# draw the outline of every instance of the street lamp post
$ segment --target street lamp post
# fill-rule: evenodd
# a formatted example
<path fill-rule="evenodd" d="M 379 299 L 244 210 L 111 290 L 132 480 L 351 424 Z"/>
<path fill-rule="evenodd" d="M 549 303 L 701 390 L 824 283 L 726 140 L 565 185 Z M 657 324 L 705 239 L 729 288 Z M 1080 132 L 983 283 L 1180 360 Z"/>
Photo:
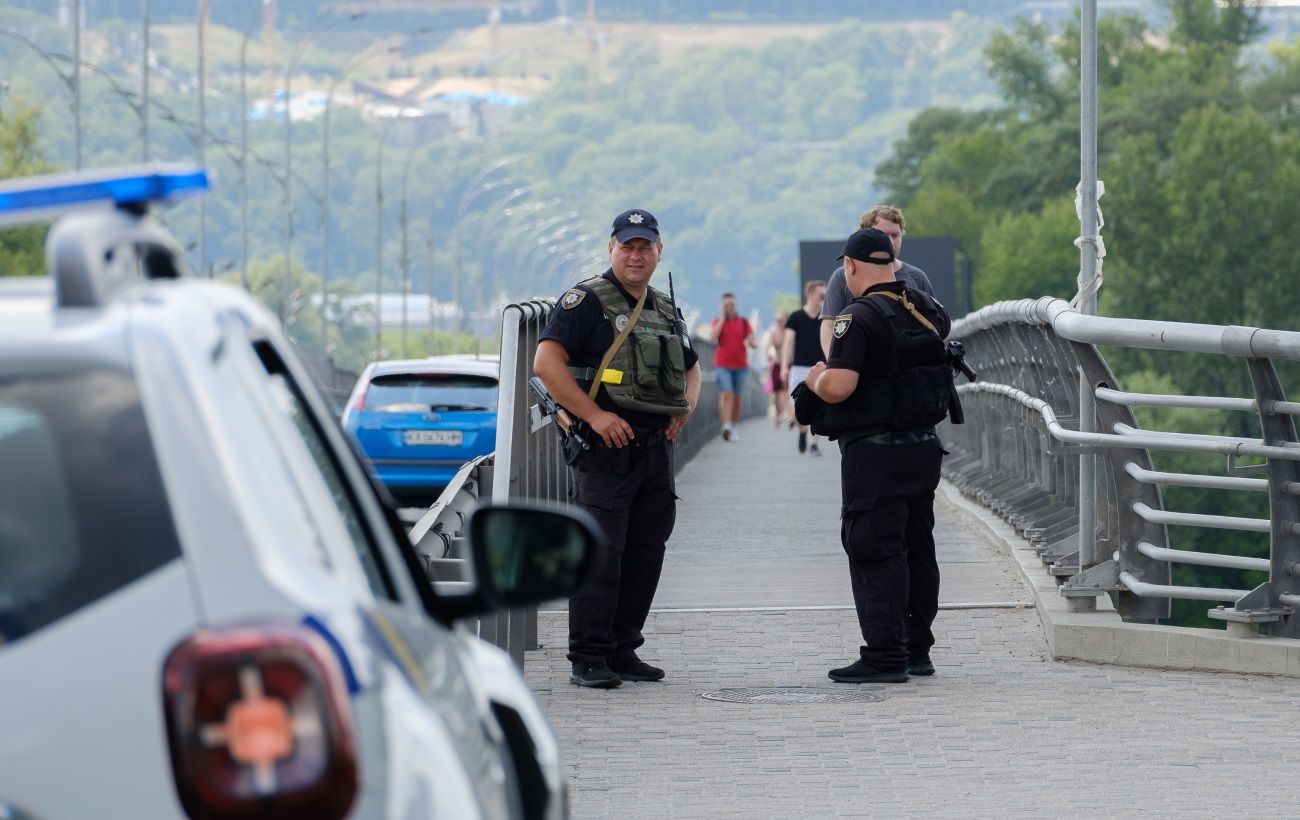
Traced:
<path fill-rule="evenodd" d="M 378 146 L 376 172 L 375 200 L 376 208 L 375 234 L 376 304 L 376 361 L 380 357 L 382 350 L 382 310 L 378 307 L 382 304 L 383 284 L 382 220 L 383 212 L 383 191 L 382 186 L 384 149 L 391 130 L 402 118 L 402 111 L 412 95 L 418 90 L 418 86 L 412 88 L 398 100 L 398 110 L 381 133 Z M 403 356 L 405 352 L 406 320 L 406 300 L 403 292 L 401 299 L 402 319 L 402 338 Z M 403 210 L 405 207 L 405 196 L 403 196 Z"/>
<path fill-rule="evenodd" d="M 514 210 L 506 206 L 537 189 L 539 185 L 531 184 L 516 188 L 509 192 L 505 198 L 495 204 L 495 209 L 480 232 L 478 253 L 479 265 L 479 285 L 475 302 L 475 309 L 480 324 L 496 297 L 487 276 L 487 245 L 501 221 L 511 215 Z M 546 203 L 535 203 L 539 208 Z M 476 328 L 475 333 L 479 334 L 481 328 Z"/>
<path fill-rule="evenodd" d="M 13 39 L 27 46 L 37 53 L 50 67 L 69 90 L 73 98 L 72 106 L 76 133 L 75 161 L 79 168 L 80 160 L 80 121 L 79 82 L 76 69 L 77 63 L 66 55 L 49 52 L 28 37 L 12 29 L 0 28 L 0 35 Z M 72 72 L 66 75 L 56 62 L 56 59 L 72 62 Z"/>
<path fill-rule="evenodd" d="M 332 270 L 331 248 L 332 236 L 331 192 L 330 187 L 332 177 L 330 143 L 332 106 L 338 86 L 351 72 L 369 60 L 398 51 L 401 47 L 394 45 L 380 51 L 365 54 L 374 45 L 373 41 L 348 55 L 341 70 L 331 82 L 327 95 L 323 117 L 322 148 L 324 194 L 323 198 L 322 289 L 322 321 L 326 336 L 326 347 L 328 347 L 328 324 L 324 318 Z"/>
<path fill-rule="evenodd" d="M 142 149 L 142 161 L 148 162 L 150 158 L 149 127 L 148 119 L 149 101 L 149 53 L 150 31 L 150 0 L 142 0 L 142 50 L 141 73 Z"/>
<path fill-rule="evenodd" d="M 73 20 L 74 42 L 73 69 L 74 120 L 75 146 L 74 153 L 75 169 L 80 170 L 82 166 L 82 140 L 81 119 L 82 115 L 80 74 L 81 58 L 81 0 L 74 0 Z"/>
<path fill-rule="evenodd" d="M 206 165 L 206 52 L 205 48 L 207 19 L 210 11 L 210 0 L 199 0 L 197 28 L 198 62 L 198 162 L 201 167 Z M 212 272 L 207 268 L 206 255 L 206 197 L 198 197 L 198 266 L 200 275 L 206 274 L 211 278 Z"/>
<path fill-rule="evenodd" d="M 284 83 L 283 106 L 285 126 L 284 153 L 285 181 L 285 194 L 284 209 L 285 213 L 284 244 L 285 265 L 284 272 L 284 289 L 285 305 L 292 288 L 292 239 L 293 235 L 292 168 L 291 136 L 292 132 L 291 97 L 291 81 L 298 64 L 313 38 L 323 32 L 332 21 L 328 18 L 323 18 L 320 23 L 303 37 L 293 55 L 285 74 Z M 365 11 L 350 11 L 346 20 L 354 21 L 364 16 Z M 282 315 L 282 322 L 288 318 Z"/>
<path fill-rule="evenodd" d="M 525 155 L 514 155 L 500 159 L 481 172 L 468 184 L 456 211 L 453 228 L 454 263 L 453 300 L 463 319 L 465 312 L 461 307 L 462 263 L 460 222 L 466 210 L 473 199 L 485 192 L 503 184 L 509 184 L 509 181 L 503 182 L 486 183 L 487 178 L 498 170 L 526 159 Z"/>

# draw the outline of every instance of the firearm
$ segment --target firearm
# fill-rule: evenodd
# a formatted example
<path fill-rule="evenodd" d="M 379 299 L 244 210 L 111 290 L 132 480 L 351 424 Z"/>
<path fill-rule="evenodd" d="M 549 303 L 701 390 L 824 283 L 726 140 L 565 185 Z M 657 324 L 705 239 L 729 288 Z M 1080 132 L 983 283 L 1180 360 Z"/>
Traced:
<path fill-rule="evenodd" d="M 967 380 L 971 382 L 976 381 L 978 377 L 976 371 L 969 366 L 965 361 L 966 352 L 964 346 L 961 342 L 953 340 L 947 342 L 947 353 L 949 364 L 957 371 L 966 376 Z"/>
<path fill-rule="evenodd" d="M 528 386 L 537 399 L 542 415 L 554 417 L 556 425 L 559 430 L 566 463 L 573 465 L 584 455 L 592 452 L 592 447 L 589 427 L 584 421 L 576 418 L 568 411 L 556 402 L 549 393 L 539 377 L 534 376 L 529 379 Z"/>
<path fill-rule="evenodd" d="M 685 323 L 676 307 L 675 296 L 671 270 L 668 274 L 670 305 L 673 314 L 675 331 L 678 336 L 684 350 L 691 347 L 685 328 Z"/>

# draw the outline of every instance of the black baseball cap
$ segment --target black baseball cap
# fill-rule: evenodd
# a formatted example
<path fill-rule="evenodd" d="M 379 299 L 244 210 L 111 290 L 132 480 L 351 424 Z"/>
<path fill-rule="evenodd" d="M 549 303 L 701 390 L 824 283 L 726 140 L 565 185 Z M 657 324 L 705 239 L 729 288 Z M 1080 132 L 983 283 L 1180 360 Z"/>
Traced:
<path fill-rule="evenodd" d="M 892 243 L 888 235 L 877 229 L 869 228 L 858 230 L 849 237 L 844 246 L 843 252 L 837 259 L 848 257 L 858 261 L 874 264 L 890 264 L 896 260 Z M 884 253 L 884 257 L 879 256 Z"/>
<path fill-rule="evenodd" d="M 619 214 L 613 221 L 611 236 L 621 244 L 635 238 L 645 239 L 653 243 L 659 243 L 660 239 L 659 230 L 656 218 L 650 212 L 640 209 L 632 209 Z"/>

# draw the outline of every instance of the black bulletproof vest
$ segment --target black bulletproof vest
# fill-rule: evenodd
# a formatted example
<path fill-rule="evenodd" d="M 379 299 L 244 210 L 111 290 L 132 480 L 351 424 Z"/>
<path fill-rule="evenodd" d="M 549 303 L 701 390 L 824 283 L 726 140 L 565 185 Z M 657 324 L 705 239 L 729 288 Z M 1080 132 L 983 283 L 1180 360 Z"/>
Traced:
<path fill-rule="evenodd" d="M 902 305 L 884 296 L 865 295 L 852 300 L 874 309 L 884 320 L 890 331 L 887 374 L 862 372 L 854 392 L 847 400 L 837 404 L 822 404 L 821 418 L 813 420 L 812 431 L 833 440 L 849 432 L 855 436 L 886 432 L 901 432 L 933 427 L 946 417 L 951 402 L 953 377 L 944 342 L 936 333 L 915 323 Z"/>

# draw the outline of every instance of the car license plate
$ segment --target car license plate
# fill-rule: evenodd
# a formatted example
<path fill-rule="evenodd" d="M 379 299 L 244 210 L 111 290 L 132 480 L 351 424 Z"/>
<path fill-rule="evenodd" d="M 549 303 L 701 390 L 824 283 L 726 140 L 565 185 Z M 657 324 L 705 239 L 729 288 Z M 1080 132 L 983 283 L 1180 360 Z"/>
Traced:
<path fill-rule="evenodd" d="M 404 435 L 404 442 L 406 446 L 425 445 L 450 446 L 460 446 L 463 441 L 463 431 L 457 430 L 405 430 Z"/>

